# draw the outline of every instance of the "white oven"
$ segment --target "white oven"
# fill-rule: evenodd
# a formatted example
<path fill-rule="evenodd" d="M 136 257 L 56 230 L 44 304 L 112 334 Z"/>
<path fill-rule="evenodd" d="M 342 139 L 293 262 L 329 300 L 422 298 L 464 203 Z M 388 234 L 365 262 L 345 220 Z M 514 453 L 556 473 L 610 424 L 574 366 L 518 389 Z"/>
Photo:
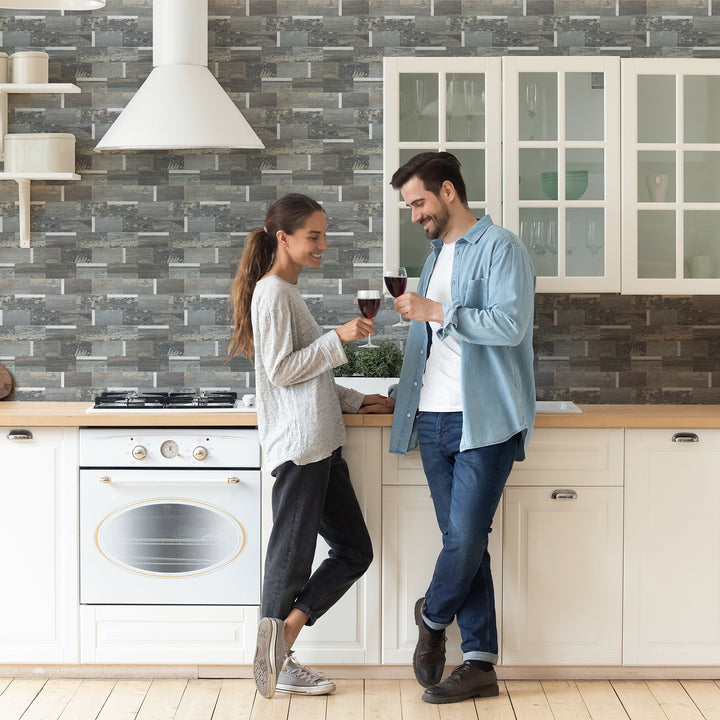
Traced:
<path fill-rule="evenodd" d="M 260 523 L 261 484 L 259 440 L 255 428 L 232 428 L 202 429 L 179 427 L 171 428 L 85 428 L 80 431 L 80 595 L 81 604 L 260 605 L 261 528 Z"/>

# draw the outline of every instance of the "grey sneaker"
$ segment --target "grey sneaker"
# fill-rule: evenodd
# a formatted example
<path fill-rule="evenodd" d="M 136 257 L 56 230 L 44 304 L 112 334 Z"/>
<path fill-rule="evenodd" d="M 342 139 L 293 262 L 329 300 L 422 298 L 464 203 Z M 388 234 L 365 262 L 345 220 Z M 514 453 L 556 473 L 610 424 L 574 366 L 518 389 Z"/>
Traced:
<path fill-rule="evenodd" d="M 336 687 L 333 681 L 327 679 L 307 666 L 302 665 L 296 661 L 291 650 L 278 679 L 276 688 L 278 692 L 312 695 L 330 694 L 335 691 Z"/>
<path fill-rule="evenodd" d="M 278 618 L 261 618 L 258 629 L 256 649 L 253 666 L 254 678 L 258 692 L 265 698 L 271 698 L 275 693 L 278 676 L 289 651 L 284 635 L 285 623 Z"/>

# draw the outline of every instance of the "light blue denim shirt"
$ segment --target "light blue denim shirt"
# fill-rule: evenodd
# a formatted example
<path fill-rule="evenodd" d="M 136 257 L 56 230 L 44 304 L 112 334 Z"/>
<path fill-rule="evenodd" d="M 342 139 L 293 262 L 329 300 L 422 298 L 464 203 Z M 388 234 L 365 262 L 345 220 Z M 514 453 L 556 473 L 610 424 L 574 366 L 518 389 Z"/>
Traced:
<path fill-rule="evenodd" d="M 486 215 L 475 224 L 467 234 L 456 241 L 451 282 L 451 302 L 443 303 L 444 321 L 434 338 L 427 322 L 411 321 L 400 380 L 397 390 L 390 445 L 390 452 L 404 454 L 416 445 L 414 426 L 426 360 L 432 342 L 440 342 L 447 334 L 461 341 L 461 393 L 463 409 L 463 429 L 460 450 L 501 443 L 518 433 L 523 433 L 524 443 L 519 444 L 516 460 L 523 460 L 535 416 L 535 391 L 532 344 L 535 284 L 535 273 L 527 250 L 514 234 L 498 226 Z M 426 260 L 419 281 L 418 294 L 425 295 L 435 262 L 443 243 L 440 239 L 432 241 L 433 251 Z"/>

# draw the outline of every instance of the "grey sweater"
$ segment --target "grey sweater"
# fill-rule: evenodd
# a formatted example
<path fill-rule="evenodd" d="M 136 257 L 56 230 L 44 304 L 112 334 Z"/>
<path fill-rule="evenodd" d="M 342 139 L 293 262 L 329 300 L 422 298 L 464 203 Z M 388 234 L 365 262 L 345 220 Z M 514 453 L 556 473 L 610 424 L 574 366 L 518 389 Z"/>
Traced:
<path fill-rule="evenodd" d="M 296 286 L 272 275 L 258 281 L 252 299 L 252 320 L 254 343 L 258 425 L 264 465 L 272 470 L 287 460 L 303 466 L 326 458 L 347 440 L 342 412 L 355 413 L 359 410 L 364 396 L 359 392 L 336 385 L 331 368 L 344 364 L 347 360 L 338 335 L 334 330 L 323 334 L 302 298 Z"/>

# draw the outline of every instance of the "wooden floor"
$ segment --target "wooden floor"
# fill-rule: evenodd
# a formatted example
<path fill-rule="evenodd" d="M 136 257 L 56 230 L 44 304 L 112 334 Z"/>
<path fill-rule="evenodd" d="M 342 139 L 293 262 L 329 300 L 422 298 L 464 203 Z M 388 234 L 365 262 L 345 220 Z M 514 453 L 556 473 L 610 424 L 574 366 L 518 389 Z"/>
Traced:
<path fill-rule="evenodd" d="M 666 680 L 502 681 L 500 697 L 441 706 L 421 702 L 422 689 L 412 680 L 340 680 L 335 695 L 311 698 L 278 694 L 270 701 L 257 695 L 252 680 L 238 679 L 226 680 L 182 679 L 133 680 L 0 678 L 0 720 L 382 720 L 720 720 L 720 682 L 710 680 Z"/>

